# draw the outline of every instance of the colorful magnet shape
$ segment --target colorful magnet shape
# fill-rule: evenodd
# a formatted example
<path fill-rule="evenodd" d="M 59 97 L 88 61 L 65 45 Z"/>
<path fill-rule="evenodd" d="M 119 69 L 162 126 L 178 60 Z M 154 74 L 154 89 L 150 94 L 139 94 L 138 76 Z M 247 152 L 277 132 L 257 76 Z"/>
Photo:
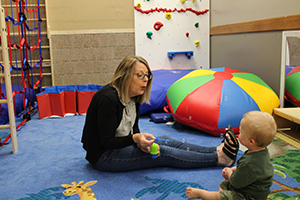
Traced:
<path fill-rule="evenodd" d="M 171 13 L 167 12 L 165 16 L 166 18 L 166 19 L 170 20 L 171 18 Z"/>
<path fill-rule="evenodd" d="M 198 47 L 200 43 L 200 41 L 198 40 L 195 41 L 195 46 Z"/>
<path fill-rule="evenodd" d="M 196 22 L 194 26 L 197 28 L 199 27 L 199 22 Z"/>
<path fill-rule="evenodd" d="M 185 3 L 187 1 L 185 0 L 181 0 L 181 3 Z"/>
<path fill-rule="evenodd" d="M 189 32 L 186 32 L 186 37 L 189 37 Z"/>
<path fill-rule="evenodd" d="M 147 33 L 146 32 L 147 38 L 152 39 L 152 35 L 154 34 L 150 31 L 149 31 Z"/>
<path fill-rule="evenodd" d="M 162 23 L 158 21 L 158 23 L 157 21 L 154 25 L 154 29 L 158 31 L 159 30 L 160 30 L 163 25 Z"/>
<path fill-rule="evenodd" d="M 139 1 L 137 4 L 138 9 L 139 8 L 141 7 L 141 3 Z"/>

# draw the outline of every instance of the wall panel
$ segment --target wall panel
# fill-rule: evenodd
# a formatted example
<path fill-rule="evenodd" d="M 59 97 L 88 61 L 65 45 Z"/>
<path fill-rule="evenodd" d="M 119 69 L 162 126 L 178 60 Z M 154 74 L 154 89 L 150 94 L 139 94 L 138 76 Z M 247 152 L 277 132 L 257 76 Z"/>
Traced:
<path fill-rule="evenodd" d="M 239 70 L 250 72 L 255 74 L 265 81 L 274 91 L 279 96 L 280 81 L 281 55 L 281 48 L 282 32 L 278 32 L 247 33 L 243 34 L 223 35 L 211 36 L 211 68 L 222 67 L 227 67 Z"/>

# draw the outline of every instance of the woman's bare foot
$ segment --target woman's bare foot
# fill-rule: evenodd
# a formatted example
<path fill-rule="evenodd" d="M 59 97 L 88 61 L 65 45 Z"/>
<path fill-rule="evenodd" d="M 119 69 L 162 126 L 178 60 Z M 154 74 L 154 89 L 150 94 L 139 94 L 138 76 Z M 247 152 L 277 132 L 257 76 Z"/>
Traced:
<path fill-rule="evenodd" d="M 192 199 L 200 198 L 201 192 L 203 190 L 196 188 L 187 187 L 186 190 L 186 194 L 187 198 Z"/>
<path fill-rule="evenodd" d="M 222 149 L 224 146 L 224 142 L 222 142 L 217 148 L 217 152 L 223 151 L 222 150 Z"/>

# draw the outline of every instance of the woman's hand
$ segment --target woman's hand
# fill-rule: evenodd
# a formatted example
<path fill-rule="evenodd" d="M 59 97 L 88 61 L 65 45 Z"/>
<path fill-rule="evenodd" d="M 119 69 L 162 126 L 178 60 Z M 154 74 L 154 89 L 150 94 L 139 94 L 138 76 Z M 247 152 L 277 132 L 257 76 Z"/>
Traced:
<path fill-rule="evenodd" d="M 133 134 L 133 139 L 136 144 L 137 142 L 137 145 L 142 151 L 146 153 L 150 153 L 150 148 L 151 146 L 154 142 L 155 137 L 151 134 L 147 133 L 135 133 L 137 134 Z"/>

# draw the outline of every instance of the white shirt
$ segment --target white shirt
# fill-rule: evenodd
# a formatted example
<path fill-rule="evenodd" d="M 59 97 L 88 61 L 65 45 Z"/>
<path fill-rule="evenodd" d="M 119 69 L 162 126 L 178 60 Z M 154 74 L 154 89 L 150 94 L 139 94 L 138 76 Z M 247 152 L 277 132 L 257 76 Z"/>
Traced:
<path fill-rule="evenodd" d="M 127 103 L 125 103 L 121 101 L 122 103 L 125 107 L 124 107 L 122 119 L 116 131 L 116 137 L 120 137 L 127 136 L 130 134 L 133 134 L 133 127 L 135 122 L 136 116 L 136 107 L 135 103 L 131 98 L 130 101 Z"/>

